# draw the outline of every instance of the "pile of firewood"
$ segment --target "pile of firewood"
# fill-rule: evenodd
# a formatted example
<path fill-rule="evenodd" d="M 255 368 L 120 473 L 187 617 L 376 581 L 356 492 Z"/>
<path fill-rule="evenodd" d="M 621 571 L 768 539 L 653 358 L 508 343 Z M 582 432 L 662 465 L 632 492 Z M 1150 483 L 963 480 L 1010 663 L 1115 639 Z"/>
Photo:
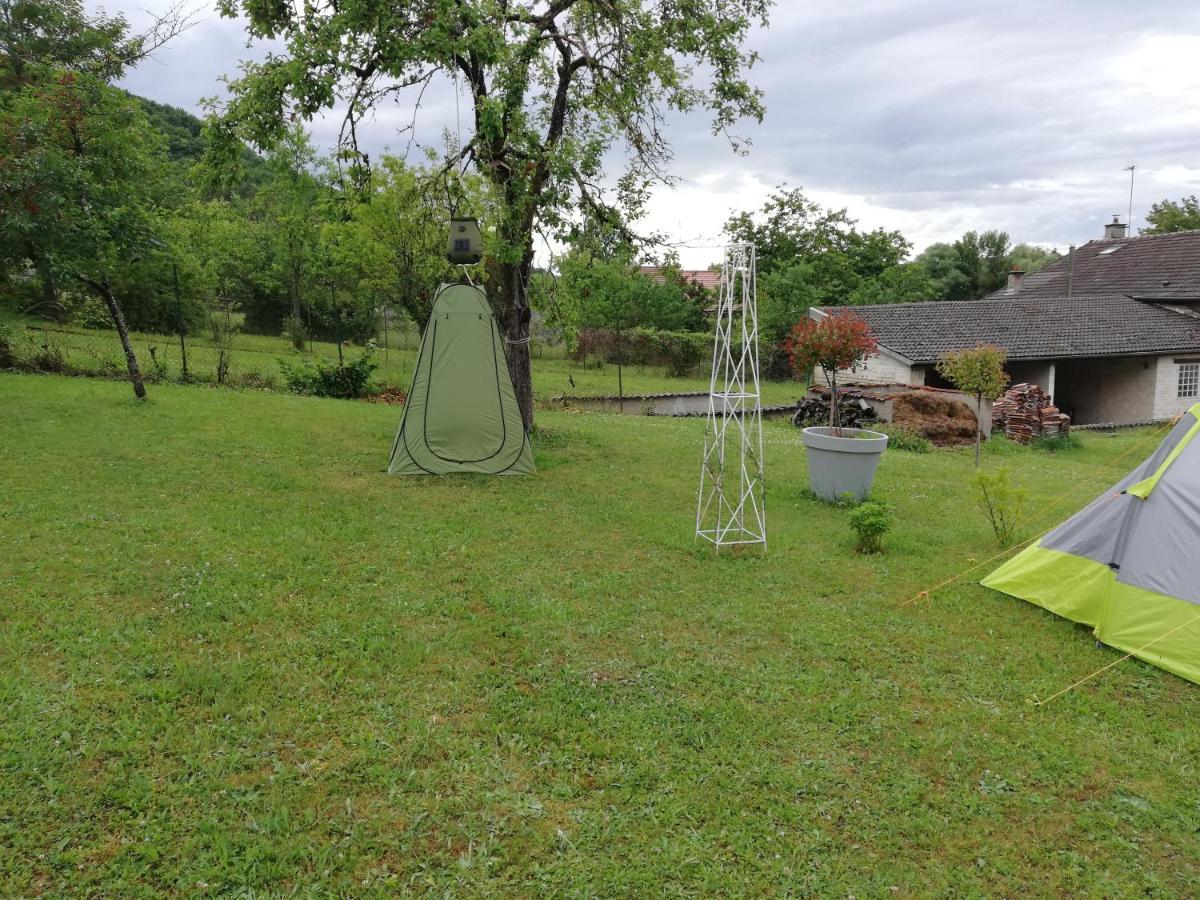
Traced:
<path fill-rule="evenodd" d="M 850 390 L 839 390 L 839 410 L 842 427 L 864 427 L 877 422 L 878 416 L 874 409 L 864 398 L 862 391 Z M 824 389 L 823 393 L 818 391 L 803 398 L 797 405 L 796 412 L 793 417 L 793 424 L 800 428 L 828 426 L 830 417 L 829 408 L 829 391 Z"/>
<path fill-rule="evenodd" d="M 1053 405 L 1037 384 L 1022 383 L 1013 386 L 994 404 L 992 413 L 993 431 L 1002 431 L 1008 438 L 1024 444 L 1038 437 L 1068 436 L 1070 429 L 1070 418 Z"/>

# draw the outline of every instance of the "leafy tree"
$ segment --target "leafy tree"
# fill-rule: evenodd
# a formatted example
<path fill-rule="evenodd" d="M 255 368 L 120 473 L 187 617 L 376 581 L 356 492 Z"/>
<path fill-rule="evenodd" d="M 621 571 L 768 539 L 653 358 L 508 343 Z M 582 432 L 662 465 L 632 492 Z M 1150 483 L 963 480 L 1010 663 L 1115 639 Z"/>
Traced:
<path fill-rule="evenodd" d="M 398 158 L 385 156 L 374 172 L 369 195 L 353 208 L 353 225 L 363 232 L 361 241 L 371 260 L 362 285 L 385 304 L 399 306 L 420 329 L 426 326 L 439 283 L 455 280 L 459 275 L 446 259 L 447 227 L 445 201 L 430 188 L 436 183 L 428 169 L 407 166 Z M 460 205 L 483 216 L 485 244 L 490 238 L 486 225 L 494 204 L 485 181 L 477 176 L 466 175 L 456 182 Z"/>
<path fill-rule="evenodd" d="M 824 305 L 826 298 L 818 285 L 818 278 L 810 262 L 796 262 L 791 265 L 778 267 L 768 265 L 766 271 L 760 271 L 758 282 L 758 311 L 760 335 L 770 344 L 778 344 L 785 340 L 795 323 L 806 318 L 809 308 Z"/>
<path fill-rule="evenodd" d="M 220 128 L 226 138 L 239 133 L 261 146 L 273 144 L 287 132 L 286 109 L 308 118 L 341 103 L 347 109 L 342 138 L 360 176 L 369 161 L 357 151 L 357 126 L 379 102 L 411 89 L 417 96 L 440 75 L 462 78 L 469 101 L 472 132 L 446 166 L 447 172 L 467 161 L 494 185 L 499 206 L 488 261 L 488 289 L 509 343 L 508 362 L 526 427 L 533 423 L 528 298 L 537 228 L 563 233 L 580 208 L 612 222 L 637 216 L 651 182 L 661 178 L 671 155 L 663 126 L 667 111 L 708 110 L 716 132 L 727 133 L 743 116 L 762 118 L 761 95 L 744 77 L 756 57 L 742 45 L 754 21 L 765 23 L 771 0 L 687 0 L 682 4 L 642 0 L 466 0 L 383 6 L 363 0 L 298 5 L 220 0 L 222 14 L 247 17 L 252 37 L 279 39 L 287 51 L 248 66 L 236 82 Z M 599 189 L 606 163 L 618 147 L 628 150 L 629 164 L 614 199 Z"/>
<path fill-rule="evenodd" d="M 154 21 L 148 31 L 139 35 L 130 35 L 123 17 L 108 17 L 101 13 L 88 16 L 79 0 L 0 0 L 0 106 L 7 107 L 25 87 L 51 81 L 64 71 L 90 76 L 102 82 L 114 80 L 172 36 L 188 26 L 189 20 L 175 9 Z M 35 244 L 26 244 L 24 254 L 36 269 L 41 290 L 40 310 L 49 315 L 63 315 L 52 262 L 38 252 Z"/>
<path fill-rule="evenodd" d="M 983 400 L 995 400 L 1003 394 L 1009 382 L 1009 376 L 1005 373 L 1006 351 L 997 346 L 982 343 L 973 348 L 953 351 L 943 355 L 936 365 L 937 372 L 961 390 L 976 397 L 977 426 L 975 448 L 975 467 L 979 468 L 981 441 L 983 427 L 982 418 Z"/>
<path fill-rule="evenodd" d="M 560 266 L 560 313 L 569 327 L 611 329 L 617 331 L 645 328 L 666 331 L 689 331 L 698 327 L 700 311 L 678 280 L 667 277 L 661 282 L 639 273 L 633 264 L 623 259 L 608 260 L 591 257 L 585 254 L 569 254 Z"/>
<path fill-rule="evenodd" d="M 896 265 L 884 270 L 875 279 L 863 282 L 849 297 L 849 305 L 865 305 L 927 301 L 934 297 L 934 284 L 925 267 L 920 262 L 908 262 Z"/>
<path fill-rule="evenodd" d="M 817 367 L 821 368 L 830 390 L 830 426 L 840 437 L 841 422 L 837 383 L 838 371 L 851 369 L 871 356 L 877 349 L 877 344 L 866 321 L 849 310 L 841 310 L 816 321 L 807 317 L 796 324 L 785 344 L 796 377 L 805 377 Z"/>
<path fill-rule="evenodd" d="M 342 346 L 345 340 L 354 340 L 364 343 L 376 335 L 378 322 L 373 295 L 362 287 L 370 266 L 365 233 L 348 220 L 334 219 L 323 224 L 314 252 L 315 266 L 318 273 L 313 291 L 315 331 L 322 336 L 332 337 L 337 345 L 340 366 L 344 363 Z"/>
<path fill-rule="evenodd" d="M 110 17 L 100 13 L 89 16 L 79 0 L 0 0 L 0 91 L 13 91 L 43 77 L 48 69 L 64 70 L 93 77 L 108 83 L 119 78 L 130 68 L 189 25 L 189 18 L 175 10 L 155 20 L 147 32 L 137 35 L 129 34 L 128 22 L 121 16 Z"/>
<path fill-rule="evenodd" d="M 933 244 L 917 257 L 917 262 L 923 265 L 934 286 L 933 299 L 950 300 L 966 300 L 979 299 L 1005 285 L 1011 264 L 1008 234 L 1000 231 L 987 231 L 980 233 L 970 231 L 951 244 L 941 243 Z"/>
<path fill-rule="evenodd" d="M 1061 258 L 1062 254 L 1051 248 L 1022 243 L 1013 247 L 1009 255 L 1008 264 L 1009 269 L 1015 267 L 1027 274 L 1031 274 Z"/>
<path fill-rule="evenodd" d="M 24 255 L 44 260 L 54 274 L 83 284 L 103 300 L 120 337 L 135 393 L 141 399 L 146 393 L 113 283 L 134 263 L 159 246 L 160 212 L 166 188 L 162 170 L 166 163 L 159 137 L 150 127 L 140 107 L 121 92 L 88 75 L 64 71 L 50 81 L 27 85 L 11 97 L 0 112 L 0 219 L 0 245 L 10 263 Z"/>
<path fill-rule="evenodd" d="M 1166 200 L 1153 204 L 1146 218 L 1149 225 L 1142 233 L 1146 234 L 1163 234 L 1186 230 L 1200 229 L 1200 202 L 1195 195 L 1190 195 L 1177 202 Z"/>
<path fill-rule="evenodd" d="M 283 132 L 268 157 L 267 163 L 270 177 L 255 196 L 255 216 L 264 224 L 271 241 L 270 251 L 274 276 L 286 294 L 286 306 L 281 306 L 269 295 L 265 305 L 247 309 L 247 324 L 256 330 L 278 334 L 282 329 L 285 316 L 290 316 L 302 345 L 304 332 L 298 329 L 298 322 L 310 327 L 310 310 L 306 298 L 315 275 L 315 253 L 321 229 L 328 211 L 323 202 L 323 187 L 319 177 L 321 163 L 308 135 L 301 126 L 295 125 Z"/>
<path fill-rule="evenodd" d="M 743 212 L 731 217 L 724 229 L 733 241 L 754 244 L 757 250 L 760 278 L 774 285 L 773 302 L 793 311 L 801 304 L 824 306 L 844 305 L 867 285 L 903 262 L 912 245 L 898 232 L 879 229 L 863 233 L 845 210 L 828 210 L 805 196 L 802 190 L 779 187 L 757 213 Z M 792 315 L 787 321 L 784 332 L 767 336 L 780 340 L 798 316 Z M 787 274 L 771 282 L 770 277 L 786 270 Z"/>

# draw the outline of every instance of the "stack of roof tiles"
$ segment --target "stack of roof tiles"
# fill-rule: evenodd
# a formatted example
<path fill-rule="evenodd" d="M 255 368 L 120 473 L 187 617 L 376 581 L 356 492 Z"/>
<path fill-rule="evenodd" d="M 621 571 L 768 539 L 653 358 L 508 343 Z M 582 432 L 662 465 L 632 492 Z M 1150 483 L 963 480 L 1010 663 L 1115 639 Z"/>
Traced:
<path fill-rule="evenodd" d="M 1071 420 L 1049 401 L 1041 387 L 1035 384 L 1021 383 L 1010 388 L 993 406 L 993 430 L 1002 430 L 1006 437 L 1021 443 L 1027 443 L 1038 436 L 1055 437 L 1069 434 Z"/>

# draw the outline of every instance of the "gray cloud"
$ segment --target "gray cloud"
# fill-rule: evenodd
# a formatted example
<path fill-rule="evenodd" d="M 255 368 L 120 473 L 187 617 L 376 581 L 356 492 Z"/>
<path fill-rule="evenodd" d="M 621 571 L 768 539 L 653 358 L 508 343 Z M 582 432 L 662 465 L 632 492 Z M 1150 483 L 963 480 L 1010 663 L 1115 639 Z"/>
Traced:
<path fill-rule="evenodd" d="M 1200 5 L 1176 0 L 970 3 L 941 0 L 847 0 L 837 5 L 815 0 L 780 4 L 768 30 L 755 32 L 753 43 L 764 59 L 753 75 L 766 94 L 768 119 L 741 128 L 754 142 L 749 158 L 735 158 L 699 115 L 671 122 L 681 188 L 658 193 L 649 224 L 681 235 L 714 238 L 730 209 L 756 205 L 774 183 L 801 184 L 821 201 L 846 206 L 867 225 L 900 228 L 919 245 L 953 237 L 966 228 L 1002 227 L 1016 239 L 1064 246 L 1097 236 L 1106 217 L 1125 210 L 1128 184 L 1122 167 L 1136 161 L 1140 171 L 1134 222 L 1152 201 L 1200 191 L 1200 72 L 1193 62 L 1200 53 Z M 247 48 L 241 25 L 212 15 L 129 77 L 130 90 L 194 110 L 199 97 L 220 92 L 219 75 L 236 73 L 238 59 L 262 57 L 264 47 Z M 396 133 L 411 120 L 411 107 L 383 108 L 363 133 L 373 152 L 403 150 L 408 140 Z M 445 84 L 422 112 L 419 141 L 437 146 L 442 128 L 454 125 L 453 94 Z M 336 116 L 313 125 L 317 140 L 329 144 L 337 133 Z M 700 265 L 712 251 L 697 251 L 688 260 Z"/>

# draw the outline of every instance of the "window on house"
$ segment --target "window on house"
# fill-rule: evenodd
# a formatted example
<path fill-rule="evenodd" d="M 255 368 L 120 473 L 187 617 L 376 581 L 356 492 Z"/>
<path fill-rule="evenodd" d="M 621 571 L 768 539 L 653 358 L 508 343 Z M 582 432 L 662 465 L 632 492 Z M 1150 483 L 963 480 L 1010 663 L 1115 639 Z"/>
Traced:
<path fill-rule="evenodd" d="M 1179 366 L 1178 396 L 1182 398 L 1194 398 L 1200 395 L 1200 363 L 1188 363 Z"/>

